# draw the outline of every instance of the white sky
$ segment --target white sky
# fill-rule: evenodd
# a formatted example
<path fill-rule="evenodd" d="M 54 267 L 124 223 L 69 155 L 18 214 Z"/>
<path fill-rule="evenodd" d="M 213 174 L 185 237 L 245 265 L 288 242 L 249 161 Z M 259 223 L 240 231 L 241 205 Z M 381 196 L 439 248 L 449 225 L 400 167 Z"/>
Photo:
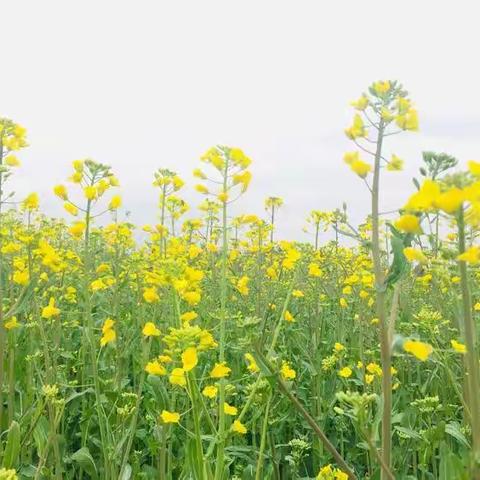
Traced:
<path fill-rule="evenodd" d="M 464 165 L 468 159 L 480 159 L 480 101 L 479 32 L 480 4 L 476 1 L 429 1 L 254 0 L 130 1 L 3 0 L 0 4 L 0 115 L 9 117 L 27 127 L 31 146 L 21 154 L 23 164 L 14 181 L 18 197 L 35 190 L 40 194 L 44 212 L 61 215 L 61 203 L 50 191 L 70 174 L 72 160 L 87 156 L 112 166 L 121 182 L 124 204 L 137 224 L 156 222 L 157 194 L 151 184 L 154 171 L 161 166 L 175 170 L 189 182 L 183 196 L 194 205 L 203 199 L 193 191 L 192 169 L 199 166 L 198 158 L 208 147 L 220 143 L 241 147 L 253 159 L 251 188 L 235 207 L 238 212 L 262 214 L 265 196 L 283 196 L 286 205 L 279 215 L 279 237 L 304 238 L 301 230 L 309 209 L 334 209 L 346 201 L 354 221 L 359 222 L 368 211 L 369 197 L 364 185 L 341 160 L 344 152 L 354 147 L 342 133 L 353 117 L 349 104 L 375 79 L 399 79 L 409 91 L 420 113 L 420 133 L 404 133 L 396 139 L 394 151 L 388 143 L 386 153 L 393 151 L 406 161 L 405 172 L 386 175 L 383 195 L 384 211 L 400 206 L 412 190 L 411 178 L 418 168 L 422 150 L 446 151 L 458 157 Z"/>

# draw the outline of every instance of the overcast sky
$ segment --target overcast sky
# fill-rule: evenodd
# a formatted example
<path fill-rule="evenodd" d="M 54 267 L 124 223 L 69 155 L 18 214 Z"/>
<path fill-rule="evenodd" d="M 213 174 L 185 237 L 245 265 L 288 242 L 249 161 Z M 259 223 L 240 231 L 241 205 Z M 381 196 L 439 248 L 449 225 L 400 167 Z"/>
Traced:
<path fill-rule="evenodd" d="M 480 159 L 480 36 L 479 31 L 480 5 L 478 1 L 405 0 L 401 1 L 245 0 L 182 0 L 2 1 L 0 10 L 0 116 L 7 116 L 27 127 L 31 146 L 21 154 L 23 165 L 13 181 L 19 197 L 33 191 L 39 192 L 44 212 L 55 215 L 62 213 L 61 202 L 50 193 L 53 185 L 65 181 L 74 159 L 89 157 L 112 166 L 120 180 L 125 207 L 137 224 L 156 222 L 158 196 L 151 184 L 154 171 L 161 166 L 175 170 L 188 182 L 183 196 L 194 205 L 203 198 L 194 192 L 191 174 L 205 149 L 218 143 L 241 147 L 253 159 L 251 190 L 234 206 L 237 211 L 262 214 L 265 196 L 283 196 L 286 205 L 279 215 L 279 237 L 305 238 L 301 231 L 309 209 L 335 209 L 345 200 L 356 223 L 368 212 L 369 197 L 364 185 L 341 160 L 344 152 L 353 148 L 342 132 L 353 116 L 349 104 L 375 79 L 399 79 L 411 94 L 420 114 L 420 133 L 403 133 L 385 148 L 406 160 L 405 172 L 384 175 L 383 210 L 399 207 L 412 190 L 411 179 L 418 169 L 422 150 L 445 151 L 458 157 L 464 166 L 468 159 Z"/>

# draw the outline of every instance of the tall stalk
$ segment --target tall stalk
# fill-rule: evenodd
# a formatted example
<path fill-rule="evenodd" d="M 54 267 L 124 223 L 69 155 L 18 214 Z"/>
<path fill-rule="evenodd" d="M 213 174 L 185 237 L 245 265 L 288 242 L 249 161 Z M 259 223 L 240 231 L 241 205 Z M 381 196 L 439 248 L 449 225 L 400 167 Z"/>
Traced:
<path fill-rule="evenodd" d="M 3 311 L 4 288 L 3 285 L 3 256 L 0 241 L 0 434 L 3 434 L 3 388 L 5 372 L 4 371 L 5 346 L 6 340 L 6 330 L 4 326 Z M 4 150 L 3 143 L 0 138 L 0 238 L 1 240 L 2 220 L 3 192 L 3 154 Z M 1 442 L 0 444 L 0 451 L 1 449 Z"/>
<path fill-rule="evenodd" d="M 90 237 L 91 217 L 92 201 L 88 199 L 85 217 L 84 256 L 84 314 L 85 318 L 84 327 L 84 337 L 86 340 L 86 346 L 89 352 L 95 395 L 95 404 L 98 420 L 104 465 L 104 474 L 106 480 L 111 479 L 110 470 L 111 463 L 109 459 L 108 450 L 109 443 L 107 439 L 106 427 L 104 423 L 105 415 L 102 405 L 101 390 L 98 373 L 97 362 L 97 352 L 94 334 L 94 329 L 91 302 L 89 290 L 92 267 L 90 252 Z M 93 186 L 95 182 L 95 174 L 92 174 L 91 185 Z"/>
<path fill-rule="evenodd" d="M 382 440 L 381 453 L 382 463 L 389 468 L 391 467 L 391 421 L 392 399 L 391 356 L 391 350 L 389 328 L 386 312 L 386 299 L 385 276 L 381 258 L 380 238 L 379 227 L 379 202 L 380 180 L 380 169 L 382 154 L 382 146 L 385 126 L 383 120 L 380 120 L 378 131 L 374 161 L 374 166 L 371 201 L 372 229 L 372 256 L 375 280 L 376 292 L 376 314 L 379 321 L 379 330 L 381 353 L 383 410 L 382 417 Z M 388 479 L 388 473 L 383 467 L 381 476 L 382 480 Z"/>
<path fill-rule="evenodd" d="M 225 361 L 226 312 L 227 292 L 227 275 L 228 247 L 227 200 L 222 202 L 222 244 L 220 298 L 220 318 L 219 359 L 220 363 Z M 220 381 L 219 390 L 218 431 L 218 441 L 215 474 L 215 480 L 219 480 L 223 479 L 224 463 L 225 435 L 225 415 L 224 411 L 225 393 L 225 381 L 222 377 Z M 225 156 L 225 163 L 223 175 L 223 192 L 227 192 L 229 161 L 228 156 Z"/>
<path fill-rule="evenodd" d="M 480 396 L 479 371 L 476 326 L 472 314 L 472 304 L 466 262 L 460 260 L 459 265 L 462 297 L 463 323 L 465 336 L 467 377 L 468 393 L 466 400 L 470 413 L 469 418 L 471 427 L 473 460 L 472 469 L 472 480 L 480 480 Z M 464 253 L 466 248 L 466 242 L 464 212 L 463 207 L 461 207 L 457 216 L 458 234 L 458 248 L 460 254 Z"/>

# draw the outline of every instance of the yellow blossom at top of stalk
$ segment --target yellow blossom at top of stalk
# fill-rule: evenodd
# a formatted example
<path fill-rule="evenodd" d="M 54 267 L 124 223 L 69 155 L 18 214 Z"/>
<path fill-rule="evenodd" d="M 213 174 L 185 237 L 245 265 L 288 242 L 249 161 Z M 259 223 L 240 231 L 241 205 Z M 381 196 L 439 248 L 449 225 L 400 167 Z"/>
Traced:
<path fill-rule="evenodd" d="M 188 347 L 182 354 L 181 359 L 182 357 L 182 362 L 183 368 L 186 372 L 193 370 L 198 363 L 197 349 L 194 347 Z"/>
<path fill-rule="evenodd" d="M 231 369 L 226 365 L 226 362 L 222 362 L 220 363 L 216 363 L 212 370 L 211 369 L 210 376 L 212 378 L 222 378 L 226 377 L 231 373 Z"/>
<path fill-rule="evenodd" d="M 416 216 L 411 214 L 404 214 L 395 221 L 394 226 L 399 230 L 403 232 L 410 233 L 421 233 L 420 219 Z"/>
<path fill-rule="evenodd" d="M 167 424 L 172 423 L 179 423 L 180 418 L 180 414 L 176 412 L 172 412 L 165 410 L 163 410 L 160 416 L 161 420 L 165 423 Z"/>
<path fill-rule="evenodd" d="M 433 347 L 426 343 L 420 341 L 412 340 L 408 340 L 403 343 L 403 348 L 406 352 L 411 354 L 421 361 L 426 361 L 433 352 Z"/>
<path fill-rule="evenodd" d="M 60 313 L 60 309 L 55 306 L 55 301 L 54 297 L 50 297 L 50 299 L 48 305 L 42 309 L 42 318 L 49 319 L 53 317 L 58 316 Z"/>
<path fill-rule="evenodd" d="M 407 247 L 403 249 L 403 252 L 408 261 L 412 262 L 416 261 L 420 263 L 425 263 L 428 261 L 427 258 L 421 250 L 413 248 L 414 247 Z"/>
<path fill-rule="evenodd" d="M 361 117 L 359 114 L 355 114 L 354 117 L 352 126 L 346 129 L 345 133 L 347 137 L 353 140 L 360 137 L 366 137 L 367 133 L 367 130 Z"/>
<path fill-rule="evenodd" d="M 295 370 L 291 367 L 289 363 L 283 360 L 282 365 L 280 371 L 282 377 L 286 380 L 292 380 L 296 378 L 296 374 Z"/>
<path fill-rule="evenodd" d="M 238 433 L 242 435 L 244 435 L 247 433 L 247 429 L 243 423 L 239 420 L 237 419 L 232 423 L 231 430 L 236 433 Z"/>
<path fill-rule="evenodd" d="M 145 337 L 160 336 L 161 332 L 155 325 L 153 322 L 147 322 L 144 326 L 142 332 Z"/>
<path fill-rule="evenodd" d="M 382 95 L 388 92 L 391 88 L 391 82 L 387 80 L 383 81 L 377 81 L 373 83 L 373 88 L 376 93 Z"/>
<path fill-rule="evenodd" d="M 480 247 L 476 246 L 471 246 L 473 247 L 468 248 L 465 252 L 457 256 L 457 260 L 465 262 L 469 264 L 475 265 L 479 263 L 480 263 Z"/>
<path fill-rule="evenodd" d="M 22 205 L 22 209 L 25 210 L 31 211 L 36 210 L 39 208 L 39 197 L 37 193 L 31 193 L 23 200 Z"/>
<path fill-rule="evenodd" d="M 465 345 L 453 339 L 451 341 L 451 345 L 453 349 L 457 352 L 462 354 L 466 353 L 467 350 Z"/>

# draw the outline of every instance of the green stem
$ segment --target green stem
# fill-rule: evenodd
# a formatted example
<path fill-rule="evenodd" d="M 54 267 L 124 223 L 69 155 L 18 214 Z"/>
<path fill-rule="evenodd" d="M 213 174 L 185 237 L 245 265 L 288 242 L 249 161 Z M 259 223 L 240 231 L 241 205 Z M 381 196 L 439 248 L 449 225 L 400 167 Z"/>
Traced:
<path fill-rule="evenodd" d="M 265 409 L 262 430 L 260 445 L 256 469 L 256 473 L 255 480 L 261 480 L 261 475 L 263 468 L 264 459 L 264 455 L 268 426 L 269 411 L 271 403 L 272 397 L 271 391 Z"/>
<path fill-rule="evenodd" d="M 372 189 L 372 254 L 374 270 L 376 290 L 376 313 L 379 320 L 379 328 L 381 352 L 383 409 L 382 418 L 382 447 L 381 451 L 382 463 L 382 469 L 381 480 L 388 480 L 388 471 L 391 466 L 391 422 L 392 400 L 391 355 L 391 349 L 388 322 L 386 312 L 386 287 L 384 283 L 385 277 L 381 260 L 379 224 L 379 196 L 381 156 L 384 130 L 384 122 L 380 119 L 376 148 Z"/>
<path fill-rule="evenodd" d="M 224 201 L 222 207 L 222 240 L 221 277 L 220 308 L 220 327 L 219 350 L 219 362 L 225 361 L 226 319 L 227 285 L 228 240 L 227 227 L 227 202 Z M 218 436 L 217 454 L 215 472 L 215 480 L 219 480 L 223 479 L 224 465 L 225 433 L 225 415 L 224 411 L 225 393 L 225 381 L 222 377 L 220 381 L 219 390 L 218 425 Z M 225 165 L 223 175 L 223 192 L 227 193 L 227 188 L 229 163 L 228 158 L 225 158 Z"/>
<path fill-rule="evenodd" d="M 459 265 L 461 284 L 464 330 L 465 334 L 467 378 L 468 391 L 467 402 L 469 406 L 470 416 L 470 422 L 472 438 L 472 452 L 473 456 L 472 475 L 472 479 L 476 480 L 480 479 L 480 401 L 478 353 L 477 344 L 477 333 L 475 324 L 472 313 L 472 304 L 466 263 L 460 260 Z M 465 243 L 465 229 L 464 212 L 462 207 L 459 211 L 457 219 L 458 229 L 458 248 L 460 254 L 464 253 L 466 248 Z"/>

